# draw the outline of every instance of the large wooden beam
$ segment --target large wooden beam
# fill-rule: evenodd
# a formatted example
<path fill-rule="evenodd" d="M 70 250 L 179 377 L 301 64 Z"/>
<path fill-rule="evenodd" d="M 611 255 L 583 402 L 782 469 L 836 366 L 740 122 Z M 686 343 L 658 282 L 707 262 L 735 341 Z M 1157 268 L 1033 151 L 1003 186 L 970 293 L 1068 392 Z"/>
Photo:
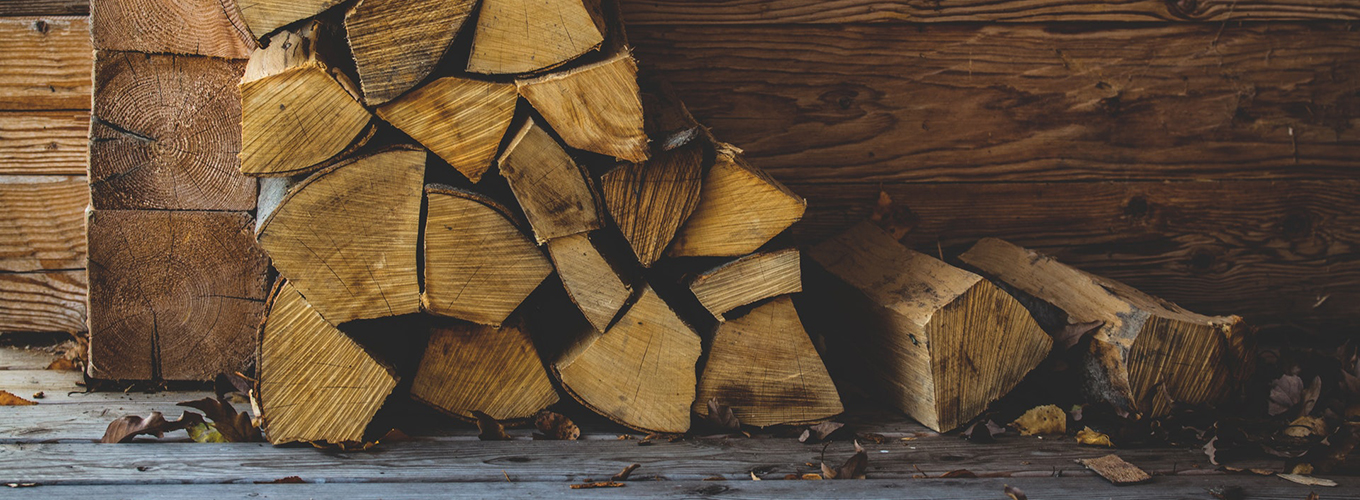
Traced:
<path fill-rule="evenodd" d="M 254 37 L 241 19 L 239 10 L 233 2 L 229 3 L 219 0 L 91 0 L 92 35 L 95 49 L 210 56 L 237 59 L 246 58 L 257 45 Z"/>
<path fill-rule="evenodd" d="M 90 119 L 88 111 L 0 111 L 0 175 L 76 175 L 83 176 L 87 174 Z"/>
<path fill-rule="evenodd" d="M 0 272 L 19 272 L 80 269 L 85 267 L 84 211 L 89 201 L 88 187 L 83 177 L 67 176 L 0 176 L 0 232 Z"/>
<path fill-rule="evenodd" d="M 88 19 L 81 17 L 19 17 L 15 18 L 0 18 L 0 69 L 0 109 L 10 110 L 21 109 L 58 109 L 73 110 L 90 109 L 91 82 L 90 73 L 93 61 Z"/>
<path fill-rule="evenodd" d="M 80 332 L 86 330 L 86 307 L 87 275 L 84 269 L 72 270 L 13 273 L 0 273 L 0 332 Z"/>

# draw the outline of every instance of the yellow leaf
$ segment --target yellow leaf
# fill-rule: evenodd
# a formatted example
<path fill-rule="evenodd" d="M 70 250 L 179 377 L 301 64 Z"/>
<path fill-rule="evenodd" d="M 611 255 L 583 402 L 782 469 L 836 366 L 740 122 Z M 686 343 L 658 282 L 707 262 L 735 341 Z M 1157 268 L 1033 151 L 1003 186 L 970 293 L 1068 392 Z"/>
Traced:
<path fill-rule="evenodd" d="M 216 428 L 214 424 L 205 422 L 192 425 L 186 428 L 189 435 L 192 440 L 199 443 L 223 443 L 228 442 Z"/>
<path fill-rule="evenodd" d="M 7 391 L 0 390 L 0 406 L 21 406 L 36 405 L 37 403 L 22 398 Z"/>
<path fill-rule="evenodd" d="M 1108 435 L 1093 430 L 1089 427 L 1085 427 L 1083 430 L 1079 431 L 1076 437 L 1079 444 L 1094 446 L 1115 447 Z"/>
<path fill-rule="evenodd" d="M 1054 405 L 1047 405 L 1030 409 L 1011 424 L 1019 430 L 1021 434 L 1025 436 L 1047 434 L 1066 434 L 1066 413 L 1060 408 Z"/>
<path fill-rule="evenodd" d="M 1306 437 L 1314 435 L 1325 437 L 1329 433 L 1326 424 L 1321 418 L 1306 415 L 1298 418 L 1291 422 L 1284 430 L 1284 434 L 1291 437 Z"/>

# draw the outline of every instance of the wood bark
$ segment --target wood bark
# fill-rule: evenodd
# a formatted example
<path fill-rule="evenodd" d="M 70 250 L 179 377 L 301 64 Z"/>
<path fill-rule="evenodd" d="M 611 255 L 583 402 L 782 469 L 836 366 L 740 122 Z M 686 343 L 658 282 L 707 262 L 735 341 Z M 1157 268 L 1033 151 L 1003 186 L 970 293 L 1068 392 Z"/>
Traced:
<path fill-rule="evenodd" d="M 864 221 L 841 234 L 814 246 L 807 255 L 831 276 L 805 288 L 809 292 L 808 305 L 820 308 L 822 334 L 839 362 L 848 363 L 883 391 L 888 401 L 926 426 L 944 433 L 966 423 L 1011 389 L 1048 355 L 1053 342 L 1018 301 L 981 277 L 902 246 L 876 226 Z"/>
<path fill-rule="evenodd" d="M 736 308 L 768 298 L 795 293 L 802 291 L 802 280 L 800 254 L 796 247 L 768 252 L 761 252 L 742 257 L 697 274 L 686 280 L 688 288 L 705 308 L 719 321 L 725 321 L 724 314 Z"/>
<path fill-rule="evenodd" d="M 704 175 L 698 205 L 681 228 L 667 252 L 671 256 L 737 256 L 751 253 L 802 218 L 807 206 L 807 201 L 761 170 L 746 162 L 739 149 L 727 144 L 719 144 L 714 165 Z"/>
<path fill-rule="evenodd" d="M 704 143 L 696 141 L 679 148 L 658 153 L 644 163 L 624 163 L 601 176 L 602 190 L 605 204 L 614 221 L 629 243 L 640 263 L 645 267 L 649 267 L 658 260 L 678 230 L 696 209 L 699 204 L 705 157 Z"/>
<path fill-rule="evenodd" d="M 558 400 L 558 395 L 539 356 L 522 320 L 513 319 L 498 327 L 461 322 L 444 322 L 434 328 L 411 388 L 412 397 L 446 413 L 465 420 L 476 420 L 471 411 L 480 411 L 499 421 L 528 419 Z"/>
<path fill-rule="evenodd" d="M 91 75 L 93 55 L 89 34 L 89 20 L 84 17 L 20 17 L 16 18 L 0 18 L 0 67 L 6 68 L 0 75 L 0 110 L 75 110 L 90 109 Z"/>
<path fill-rule="evenodd" d="M 601 332 L 606 331 L 632 294 L 631 280 L 625 281 L 627 277 L 617 269 L 622 259 L 603 249 L 588 232 L 550 240 L 545 246 L 568 295 L 595 329 Z"/>
<path fill-rule="evenodd" d="M 514 85 L 453 77 L 445 77 L 420 87 L 401 97 L 378 108 L 377 115 L 403 131 L 439 156 L 475 184 L 490 167 L 515 114 L 517 98 Z"/>
<path fill-rule="evenodd" d="M 378 106 L 401 95 L 429 76 L 448 50 L 476 4 L 476 0 L 361 0 L 345 15 L 345 26 L 366 103 L 371 106 Z"/>
<path fill-rule="evenodd" d="M 101 50 L 132 51 L 146 53 L 165 53 L 209 56 L 233 59 L 246 59 L 257 45 L 254 38 L 241 20 L 239 10 L 228 6 L 220 0 L 91 0 L 92 35 L 94 47 Z"/>
<path fill-rule="evenodd" d="M 256 39 L 263 39 L 272 33 L 285 26 L 300 20 L 313 17 L 342 2 L 342 0 L 237 0 L 236 4 L 240 11 L 242 20 Z"/>
<path fill-rule="evenodd" d="M 561 65 L 600 47 L 605 38 L 605 26 L 597 5 L 588 6 L 581 0 L 482 0 L 470 57 L 467 64 L 467 72 L 487 74 L 518 74 L 529 73 Z M 557 15 L 542 15 L 550 12 Z"/>
<path fill-rule="evenodd" d="M 589 174 L 574 161 L 556 140 L 529 118 L 511 140 L 498 161 L 501 174 L 506 180 L 525 214 L 539 243 L 544 243 L 554 238 L 585 232 L 603 227 L 598 200 L 590 184 Z"/>
<path fill-rule="evenodd" d="M 604 61 L 530 79 L 516 81 L 518 91 L 544 118 L 568 146 L 617 158 L 624 161 L 643 162 L 649 157 L 648 138 L 644 129 L 644 114 L 637 78 L 637 63 L 626 50 Z"/>
<path fill-rule="evenodd" d="M 1104 322 L 1093 336 L 1083 362 L 1088 396 L 1129 412 L 1155 417 L 1169 414 L 1173 402 L 1196 404 L 1215 404 L 1230 396 L 1234 387 L 1248 375 L 1253 354 L 1249 346 L 1249 330 L 1237 315 L 1213 317 L 1196 314 L 1120 283 L 1069 267 L 1047 256 L 989 237 L 960 256 L 960 260 L 1014 290 L 1049 334 L 1060 335 L 1069 324 Z"/>

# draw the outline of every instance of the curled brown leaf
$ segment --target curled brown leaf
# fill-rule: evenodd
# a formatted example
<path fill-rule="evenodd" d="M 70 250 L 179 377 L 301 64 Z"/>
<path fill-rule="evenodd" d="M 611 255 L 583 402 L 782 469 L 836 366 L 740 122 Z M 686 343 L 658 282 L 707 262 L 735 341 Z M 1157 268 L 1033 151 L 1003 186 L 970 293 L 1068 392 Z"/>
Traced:
<path fill-rule="evenodd" d="M 635 470 L 642 466 L 640 465 L 642 464 L 634 463 L 629 465 L 616 474 L 610 479 L 613 481 L 626 481 Z"/>
<path fill-rule="evenodd" d="M 538 413 L 535 419 L 535 426 L 544 439 L 553 440 L 577 440 L 580 435 L 580 429 L 574 422 L 564 415 L 550 411 L 545 410 Z"/>
<path fill-rule="evenodd" d="M 122 417 L 111 422 L 99 443 L 124 443 L 131 442 L 137 435 L 153 435 L 158 438 L 163 437 L 164 433 L 176 430 L 184 429 L 191 425 L 204 423 L 203 417 L 197 413 L 191 412 L 185 412 L 180 419 L 173 421 L 166 420 L 161 412 L 152 411 L 147 417 L 132 415 Z"/>
<path fill-rule="evenodd" d="M 707 413 L 705 420 L 719 429 L 727 431 L 737 432 L 741 432 L 741 424 L 739 419 L 735 415 L 730 407 L 722 403 L 716 398 L 712 398 L 707 403 Z"/>
<path fill-rule="evenodd" d="M 202 411 L 206 417 L 214 423 L 217 430 L 227 442 L 260 442 L 264 440 L 258 428 L 254 426 L 249 415 L 245 413 L 239 413 L 229 401 L 222 399 L 203 398 L 199 400 L 178 403 L 177 406 L 191 407 Z"/>
<path fill-rule="evenodd" d="M 811 426 L 802 433 L 799 438 L 799 442 L 806 443 L 814 443 L 822 441 L 828 438 L 845 426 L 845 424 L 831 421 L 827 421 Z"/>
<path fill-rule="evenodd" d="M 495 440 L 511 440 L 514 438 L 507 434 L 503 425 L 492 417 L 480 411 L 474 410 L 470 412 L 477 420 L 477 424 L 480 432 L 478 436 L 480 440 L 486 441 Z"/>

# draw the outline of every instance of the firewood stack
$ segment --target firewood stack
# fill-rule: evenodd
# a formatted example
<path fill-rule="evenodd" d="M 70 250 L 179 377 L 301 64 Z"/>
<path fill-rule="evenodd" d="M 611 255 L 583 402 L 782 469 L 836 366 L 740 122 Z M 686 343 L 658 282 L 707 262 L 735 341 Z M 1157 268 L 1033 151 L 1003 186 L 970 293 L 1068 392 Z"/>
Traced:
<path fill-rule="evenodd" d="M 525 420 L 566 394 L 614 421 L 642 431 L 677 433 L 691 428 L 691 413 L 706 414 L 710 398 L 729 406 L 744 424 L 760 426 L 821 421 L 842 412 L 840 398 L 788 295 L 802 290 L 798 251 L 770 242 L 802 216 L 807 202 L 743 159 L 740 149 L 714 140 L 663 84 L 640 80 L 614 5 L 578 0 L 318 0 L 242 0 L 242 18 L 259 42 L 241 77 L 241 173 L 261 178 L 257 239 L 279 274 L 260 333 L 259 400 L 269 440 L 343 443 L 361 440 L 375 414 L 393 394 L 408 390 L 411 397 L 457 418 L 472 419 L 474 410 L 500 420 Z M 428 332 L 408 331 L 410 322 L 394 320 L 387 337 L 428 335 L 429 341 L 413 377 L 403 385 L 396 367 L 346 333 L 349 323 L 419 314 L 430 317 Z"/>

